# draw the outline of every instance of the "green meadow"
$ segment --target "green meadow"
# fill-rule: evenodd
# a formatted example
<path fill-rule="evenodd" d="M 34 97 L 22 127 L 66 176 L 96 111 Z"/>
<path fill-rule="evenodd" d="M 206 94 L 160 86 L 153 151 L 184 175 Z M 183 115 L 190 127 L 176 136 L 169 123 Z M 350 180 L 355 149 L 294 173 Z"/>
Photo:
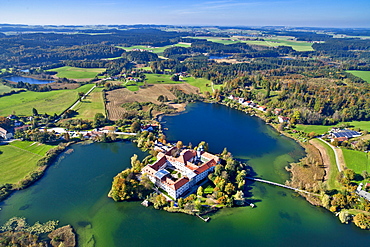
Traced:
<path fill-rule="evenodd" d="M 15 114 L 20 115 L 27 116 L 32 115 L 32 108 L 36 108 L 40 114 L 46 113 L 51 114 L 55 113 L 60 114 L 75 102 L 78 98 L 78 92 L 87 92 L 94 84 L 87 84 L 76 89 L 70 90 L 55 90 L 47 92 L 34 92 L 30 91 L 24 92 L 17 94 L 6 96 L 0 98 L 0 116 L 4 116 L 15 113 Z"/>
<path fill-rule="evenodd" d="M 7 145 L 1 145 L 0 148 L 0 184 L 8 183 L 13 184 L 18 182 L 28 174 L 33 171 L 37 168 L 36 164 L 38 160 L 42 158 L 48 150 L 50 150 L 54 146 L 37 143 L 26 141 L 15 141 Z"/>
<path fill-rule="evenodd" d="M 342 149 L 345 162 L 346 166 L 350 169 L 353 169 L 355 173 L 361 174 L 365 170 L 369 172 L 368 164 L 369 162 L 368 158 L 369 158 L 367 153 L 359 151 L 344 149 Z"/>
<path fill-rule="evenodd" d="M 17 90 L 19 89 L 15 89 L 8 86 L 4 85 L 0 83 L 0 94 L 9 92 L 13 90 Z"/>
<path fill-rule="evenodd" d="M 370 71 L 366 71 L 352 70 L 347 70 L 346 72 L 353 74 L 353 75 L 358 77 L 364 80 L 369 83 L 370 83 Z"/>
<path fill-rule="evenodd" d="M 199 88 L 201 93 L 205 93 L 207 91 L 211 93 L 213 92 L 212 85 L 212 81 L 202 78 L 186 77 L 188 78 L 184 78 L 184 79 L 187 83 L 191 85 Z M 213 88 L 216 89 L 221 89 L 219 88 L 223 85 L 214 85 Z"/>
<path fill-rule="evenodd" d="M 175 81 L 171 80 L 172 75 L 162 74 L 148 74 L 150 73 L 146 74 L 145 73 L 146 77 L 147 84 L 177 84 L 184 83 L 181 81 Z"/>
<path fill-rule="evenodd" d="M 102 92 L 103 88 L 100 88 L 96 87 L 93 91 L 78 104 L 76 106 L 74 109 L 78 112 L 78 115 L 73 118 L 80 118 L 89 120 L 93 120 L 95 116 L 96 113 L 101 113 L 105 115 L 105 106 L 104 104 Z"/>
<path fill-rule="evenodd" d="M 57 72 L 57 76 L 60 78 L 77 79 L 90 79 L 94 78 L 100 73 L 104 72 L 107 69 L 103 68 L 82 68 L 66 66 L 65 66 L 57 68 L 48 70 L 48 71 L 52 71 Z"/>

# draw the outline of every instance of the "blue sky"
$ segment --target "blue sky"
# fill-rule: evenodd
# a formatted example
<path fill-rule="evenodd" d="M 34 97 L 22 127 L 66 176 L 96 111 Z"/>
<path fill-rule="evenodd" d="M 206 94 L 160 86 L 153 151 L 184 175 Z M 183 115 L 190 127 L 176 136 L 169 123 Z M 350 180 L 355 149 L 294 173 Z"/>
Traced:
<path fill-rule="evenodd" d="M 5 0 L 0 1 L 0 23 L 50 25 L 72 25 L 117 24 L 162 24 L 185 25 L 215 25 L 226 26 L 230 25 L 249 26 L 299 26 L 322 27 L 370 27 L 370 0 L 247 0 L 191 0 L 187 1 L 181 0 L 99 0 Z"/>

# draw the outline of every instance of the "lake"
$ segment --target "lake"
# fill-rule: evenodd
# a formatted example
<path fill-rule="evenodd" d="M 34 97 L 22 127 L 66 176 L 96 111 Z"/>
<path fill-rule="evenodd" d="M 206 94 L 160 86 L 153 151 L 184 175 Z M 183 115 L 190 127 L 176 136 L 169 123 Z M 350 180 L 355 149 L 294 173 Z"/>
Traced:
<path fill-rule="evenodd" d="M 218 56 L 209 56 L 208 60 L 209 58 L 209 60 L 216 59 L 225 59 L 231 57 L 231 55 L 226 55 L 220 56 L 222 55 Z"/>
<path fill-rule="evenodd" d="M 3 78 L 3 79 L 15 82 L 23 81 L 24 83 L 37 84 L 45 84 L 54 82 L 54 80 L 40 80 L 32 78 L 19 76 L 10 76 L 12 77 L 7 77 Z"/>
<path fill-rule="evenodd" d="M 246 207 L 224 209 L 211 216 L 211 221 L 206 223 L 196 217 L 183 214 L 173 214 L 141 206 L 139 202 L 115 202 L 107 197 L 113 177 L 130 165 L 130 158 L 135 152 L 141 159 L 147 155 L 128 142 L 106 144 L 98 143 L 87 145 L 74 145 L 71 153 L 60 156 L 56 163 L 49 168 L 43 178 L 30 188 L 16 193 L 0 204 L 0 225 L 13 216 L 25 216 L 31 224 L 38 220 L 42 222 L 53 219 L 60 219 L 60 225 L 72 224 L 79 235 L 79 246 L 100 246 L 104 247 L 125 246 L 272 246 L 341 246 L 368 245 L 370 238 L 370 233 L 359 229 L 352 225 L 344 225 L 332 214 L 321 208 L 313 206 L 289 190 L 258 183 L 248 184 L 249 200 L 255 202 L 256 208 Z M 175 116 L 165 116 L 162 120 L 168 139 L 174 141 L 181 140 L 185 143 L 196 145 L 203 140 L 208 141 L 210 152 L 221 152 L 225 146 L 235 157 L 248 163 L 253 169 L 257 176 L 274 181 L 283 183 L 290 175 L 283 169 L 288 163 L 300 159 L 304 154 L 302 148 L 293 141 L 280 135 L 258 118 L 249 116 L 242 112 L 216 104 L 196 103 L 188 106 L 186 112 Z"/>

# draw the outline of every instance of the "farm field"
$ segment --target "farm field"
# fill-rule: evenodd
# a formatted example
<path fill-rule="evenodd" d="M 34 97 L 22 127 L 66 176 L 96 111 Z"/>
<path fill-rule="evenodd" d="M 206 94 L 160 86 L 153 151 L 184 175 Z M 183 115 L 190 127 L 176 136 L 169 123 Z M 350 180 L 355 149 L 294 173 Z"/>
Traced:
<path fill-rule="evenodd" d="M 152 51 L 154 53 L 163 53 L 165 49 L 175 46 L 184 47 L 190 47 L 191 45 L 192 44 L 183 43 L 179 43 L 177 44 L 164 46 L 162 47 L 149 47 L 140 45 L 136 46 L 127 47 L 117 46 L 116 47 L 123 49 L 127 51 L 132 51 L 134 49 L 140 49 L 148 51 Z"/>
<path fill-rule="evenodd" d="M 198 88 L 184 83 L 182 84 L 171 84 L 173 85 L 165 84 L 155 84 L 148 87 L 144 89 L 141 89 L 135 92 L 131 91 L 126 88 L 122 88 L 113 90 L 107 92 L 107 103 L 106 107 L 109 115 L 109 119 L 114 121 L 122 118 L 122 115 L 126 112 L 124 108 L 120 107 L 123 103 L 132 102 L 152 102 L 156 104 L 162 103 L 157 100 L 160 95 L 167 96 L 168 99 L 171 100 L 175 99 L 175 97 L 170 90 L 170 89 L 174 87 L 186 93 L 196 93 L 198 90 Z M 181 106 L 170 104 L 176 108 Z"/>
<path fill-rule="evenodd" d="M 269 39 L 264 38 L 265 41 L 251 40 L 246 41 L 244 40 L 240 40 L 236 37 L 211 37 L 213 38 L 205 37 L 191 37 L 193 38 L 202 39 L 206 39 L 213 42 L 225 44 L 226 45 L 230 44 L 241 43 L 240 42 L 249 44 L 254 45 L 268 46 L 272 47 L 279 46 L 289 46 L 293 48 L 294 50 L 299 51 L 313 51 L 312 44 L 304 41 L 292 41 L 287 39 L 291 37 L 284 37 L 286 36 L 278 37 L 280 36 Z"/>
<path fill-rule="evenodd" d="M 344 158 L 347 168 L 354 170 L 355 173 L 361 174 L 365 170 L 369 172 L 368 165 L 368 158 L 369 158 L 367 153 L 359 151 L 344 149 L 342 149 L 344 157 Z"/>
<path fill-rule="evenodd" d="M 87 92 L 94 84 L 87 84 L 76 89 L 70 90 L 57 90 L 46 92 L 31 92 L 33 91 L 21 92 L 21 93 L 3 97 L 0 98 L 0 115 L 4 116 L 12 114 L 15 112 L 15 114 L 20 115 L 27 116 L 32 115 L 32 108 L 36 108 L 40 114 L 46 113 L 51 114 L 55 113 L 59 114 L 72 105 L 73 102 L 77 100 L 78 96 L 78 92 Z"/>
<path fill-rule="evenodd" d="M 28 174 L 33 171 L 37 168 L 36 164 L 39 159 L 49 150 L 54 146 L 37 143 L 25 141 L 15 141 L 7 145 L 0 145 L 0 151 L 2 152 L 0 155 L 0 184 L 8 183 L 13 184 L 18 182 Z"/>
<path fill-rule="evenodd" d="M 359 77 L 364 80 L 368 82 L 369 84 L 370 82 L 370 71 L 366 71 L 352 70 L 347 70 L 346 72 L 353 74 L 355 76 Z"/>
<path fill-rule="evenodd" d="M 90 79 L 94 78 L 100 73 L 104 72 L 107 69 L 101 68 L 82 68 L 66 66 L 62 67 L 48 70 L 49 71 L 53 71 L 57 72 L 57 76 L 60 78 L 77 79 Z"/>
<path fill-rule="evenodd" d="M 95 88 L 87 97 L 74 108 L 78 113 L 79 114 L 73 118 L 80 118 L 89 120 L 93 120 L 94 118 L 96 113 L 101 113 L 105 115 L 105 110 L 103 98 L 102 93 L 103 88 Z"/>
<path fill-rule="evenodd" d="M 276 46 L 289 46 L 293 48 L 294 50 L 299 51 L 314 51 L 314 49 L 312 47 L 312 43 L 310 43 L 303 41 L 292 41 L 280 39 L 265 39 L 265 41 L 242 41 L 248 44 L 260 45 L 267 46 L 275 47 Z"/>

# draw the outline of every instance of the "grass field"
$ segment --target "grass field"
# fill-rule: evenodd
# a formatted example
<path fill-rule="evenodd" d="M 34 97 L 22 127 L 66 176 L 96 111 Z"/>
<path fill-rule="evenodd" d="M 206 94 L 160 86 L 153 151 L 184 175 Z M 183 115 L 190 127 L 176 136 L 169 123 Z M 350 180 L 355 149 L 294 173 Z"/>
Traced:
<path fill-rule="evenodd" d="M 73 118 L 80 118 L 89 120 L 93 120 L 94 118 L 96 113 L 101 113 L 105 115 L 105 108 L 103 100 L 102 92 L 103 88 L 95 88 L 87 97 L 74 108 L 78 113 L 79 114 Z"/>
<path fill-rule="evenodd" d="M 149 47 L 140 45 L 128 47 L 116 46 L 119 48 L 123 49 L 127 51 L 132 51 L 134 49 L 140 49 L 148 51 L 152 51 L 154 53 L 163 53 L 165 49 L 176 46 L 183 47 L 188 47 L 192 46 L 189 44 L 183 43 L 179 43 L 177 44 L 164 46 L 162 47 Z"/>
<path fill-rule="evenodd" d="M 352 70 L 348 70 L 345 72 L 349 73 L 353 74 L 353 75 L 358 77 L 368 82 L 369 84 L 370 82 L 370 71 L 366 71 Z"/>
<path fill-rule="evenodd" d="M 49 71 L 53 71 L 57 72 L 57 76 L 60 78 L 77 79 L 90 79 L 94 78 L 100 73 L 105 71 L 107 69 L 101 68 L 81 68 L 66 66 L 62 67 L 48 70 Z"/>
<path fill-rule="evenodd" d="M 349 169 L 353 169 L 356 173 L 360 174 L 365 170 L 369 172 L 368 165 L 368 154 L 364 152 L 352 150 L 344 149 L 342 149 L 346 165 Z"/>
<path fill-rule="evenodd" d="M 207 91 L 211 93 L 213 92 L 212 86 L 212 82 L 209 80 L 202 78 L 186 77 L 185 80 L 187 83 L 191 85 L 199 88 L 201 93 L 203 93 Z M 219 89 L 222 85 L 214 85 L 213 88 L 215 89 Z M 208 83 L 208 87 L 207 85 Z"/>
<path fill-rule="evenodd" d="M 146 77 L 147 84 L 177 84 L 184 83 L 181 81 L 175 81 L 171 80 L 172 75 L 162 74 L 146 74 L 145 73 Z"/>
<path fill-rule="evenodd" d="M 311 125 L 297 124 L 296 126 L 296 130 L 302 131 L 306 133 L 314 132 L 318 134 L 323 134 L 329 131 L 333 126 L 315 125 Z"/>
<path fill-rule="evenodd" d="M 8 86 L 4 85 L 0 83 L 0 94 L 9 92 L 13 90 L 17 90 L 19 89 L 15 89 Z"/>
<path fill-rule="evenodd" d="M 8 145 L 4 145 L 0 146 L 0 151 L 2 152 L 0 155 L 0 184 L 11 183 L 11 184 L 16 183 L 26 176 L 29 173 L 36 169 L 36 162 L 49 150 L 54 146 L 24 141 L 15 141 Z"/>
<path fill-rule="evenodd" d="M 55 113 L 60 114 L 71 105 L 78 97 L 78 92 L 87 92 L 94 84 L 87 84 L 76 89 L 70 90 L 57 90 L 46 92 L 35 92 L 29 91 L 0 98 L 0 115 L 5 116 L 13 114 L 13 110 L 17 115 L 22 115 L 27 116 L 32 115 L 32 108 L 36 108 L 40 114 L 46 113 L 51 114 Z"/>

